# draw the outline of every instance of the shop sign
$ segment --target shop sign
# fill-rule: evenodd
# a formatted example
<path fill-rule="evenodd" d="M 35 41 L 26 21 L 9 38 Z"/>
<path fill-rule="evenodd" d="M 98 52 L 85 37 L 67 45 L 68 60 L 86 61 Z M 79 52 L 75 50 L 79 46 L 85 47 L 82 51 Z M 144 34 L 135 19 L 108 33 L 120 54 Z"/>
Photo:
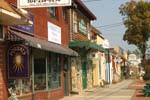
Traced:
<path fill-rule="evenodd" d="M 48 22 L 48 41 L 59 44 L 61 44 L 61 28 L 58 26 L 52 23 Z"/>
<path fill-rule="evenodd" d="M 28 16 L 33 23 L 32 25 L 16 25 L 12 27 L 20 31 L 31 34 L 34 34 L 34 16 L 30 13 L 28 13 Z"/>
<path fill-rule="evenodd" d="M 16 44 L 18 45 L 14 45 L 9 48 L 8 53 L 8 78 L 12 79 L 17 78 L 28 78 L 29 76 L 29 52 L 28 48 L 23 45 Z"/>
<path fill-rule="evenodd" d="M 79 31 L 84 34 L 87 34 L 87 28 L 85 23 L 83 19 L 81 19 L 79 23 Z"/>
<path fill-rule="evenodd" d="M 73 0 L 18 0 L 17 2 L 18 8 L 28 8 L 43 7 L 49 7 L 64 6 L 71 6 L 71 1 Z"/>

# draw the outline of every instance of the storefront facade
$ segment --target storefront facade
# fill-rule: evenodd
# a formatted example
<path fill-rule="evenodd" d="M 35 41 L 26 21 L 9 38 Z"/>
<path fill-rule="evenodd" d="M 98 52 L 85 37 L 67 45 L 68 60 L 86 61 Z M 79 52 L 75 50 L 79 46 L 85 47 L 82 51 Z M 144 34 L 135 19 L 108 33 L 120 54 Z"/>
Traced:
<path fill-rule="evenodd" d="M 69 20 L 70 44 L 70 48 L 78 52 L 79 56 L 78 58 L 72 58 L 71 63 L 71 91 L 79 94 L 82 94 L 83 89 L 90 88 L 94 87 L 93 86 L 92 67 L 92 59 L 89 57 L 92 55 L 90 54 L 99 50 L 101 50 L 101 47 L 96 44 L 91 42 L 91 22 L 92 20 L 96 20 L 96 18 L 92 12 L 83 4 L 81 0 L 73 0 L 72 8 L 71 6 L 69 9 Z"/>
<path fill-rule="evenodd" d="M 0 55 L 2 59 L 0 61 L 1 71 L 0 75 L 2 75 L 3 85 L 1 87 L 5 87 L 1 93 L 3 100 L 7 100 L 9 96 L 9 98 L 13 98 L 31 100 L 58 100 L 63 97 L 69 95 L 70 91 L 70 61 L 72 56 L 78 56 L 78 54 L 74 51 L 68 47 L 69 43 L 69 38 L 67 18 L 67 9 L 64 7 L 51 7 L 49 8 L 40 8 L 28 9 L 29 18 L 33 21 L 33 25 L 28 26 L 24 26 L 15 24 L 17 26 L 6 26 L 6 30 L 3 32 L 7 34 L 6 35 L 5 44 L 0 42 Z M 16 4 L 17 0 L 5 0 L 11 3 Z M 10 94 L 10 96 L 7 95 Z"/>
<path fill-rule="evenodd" d="M 93 66 L 93 86 L 102 86 L 104 85 L 104 81 L 106 81 L 106 75 L 105 77 L 106 73 L 106 61 L 105 57 L 106 59 L 105 54 L 106 50 L 102 47 L 103 50 L 99 51 L 96 52 L 91 55 L 92 56 Z M 101 32 L 93 26 L 91 30 L 92 30 L 92 42 L 96 43 L 98 45 L 102 46 L 104 42 L 104 38 L 102 36 Z"/>
<path fill-rule="evenodd" d="M 8 80 L 7 76 L 8 78 L 7 67 L 7 47 L 5 39 L 7 36 L 7 25 L 13 25 L 30 24 L 28 19 L 22 15 L 25 15 L 21 12 L 16 12 L 17 9 L 15 8 L 4 0 L 1 0 L 0 3 L 0 17 L 1 15 L 0 20 L 0 100 L 8 100 L 9 93 L 8 92 Z"/>

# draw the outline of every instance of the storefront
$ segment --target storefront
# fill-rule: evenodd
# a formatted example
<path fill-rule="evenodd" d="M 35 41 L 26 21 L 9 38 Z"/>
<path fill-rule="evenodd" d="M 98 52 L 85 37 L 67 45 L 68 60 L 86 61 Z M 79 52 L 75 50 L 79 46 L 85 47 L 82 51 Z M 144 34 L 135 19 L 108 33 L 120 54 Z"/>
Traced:
<path fill-rule="evenodd" d="M 75 62 L 72 66 L 72 79 L 73 83 L 72 81 L 73 86 L 72 86 L 74 90 L 72 91 L 76 91 L 76 87 L 77 88 L 80 90 L 77 92 L 82 92 L 82 89 L 91 88 L 93 87 L 93 76 L 92 71 L 93 73 L 92 57 L 91 57 L 94 52 L 100 51 L 104 52 L 105 50 L 100 46 L 94 43 L 90 42 L 81 41 L 78 41 L 74 42 L 70 42 L 70 47 L 79 53 L 80 57 L 76 58 L 77 59 L 73 58 L 73 62 Z M 74 72 L 75 74 L 76 72 L 77 76 L 75 76 Z"/>
<path fill-rule="evenodd" d="M 10 31 L 9 29 L 9 36 L 7 44 L 8 44 L 8 53 L 7 51 L 8 59 L 8 83 L 9 91 L 11 94 L 15 94 L 16 98 L 21 98 L 29 100 L 40 100 L 44 99 L 49 100 L 57 100 L 67 95 L 69 95 L 70 89 L 70 84 L 69 86 L 70 78 L 70 62 L 71 56 L 78 56 L 78 54 L 74 51 L 68 48 L 63 47 L 59 45 L 43 40 L 15 31 L 11 29 Z"/>

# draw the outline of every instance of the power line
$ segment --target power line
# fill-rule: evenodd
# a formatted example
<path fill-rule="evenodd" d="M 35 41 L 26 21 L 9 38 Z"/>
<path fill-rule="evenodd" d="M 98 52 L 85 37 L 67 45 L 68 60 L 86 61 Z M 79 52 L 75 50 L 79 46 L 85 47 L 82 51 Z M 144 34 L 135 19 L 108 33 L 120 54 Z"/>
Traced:
<path fill-rule="evenodd" d="M 121 22 L 117 23 L 111 24 L 106 25 L 98 26 L 94 27 L 97 28 L 107 29 L 115 27 L 122 26 L 124 24 Z"/>
<path fill-rule="evenodd" d="M 99 1 L 103 1 L 101 0 L 82 0 L 82 2 L 90 2 Z"/>

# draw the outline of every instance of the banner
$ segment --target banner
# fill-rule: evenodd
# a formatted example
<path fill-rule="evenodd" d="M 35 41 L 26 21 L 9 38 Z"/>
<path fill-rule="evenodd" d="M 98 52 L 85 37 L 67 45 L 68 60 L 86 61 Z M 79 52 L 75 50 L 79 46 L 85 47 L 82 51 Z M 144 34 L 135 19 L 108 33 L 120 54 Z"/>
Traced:
<path fill-rule="evenodd" d="M 17 2 L 18 8 L 28 8 L 43 7 L 50 7 L 65 6 L 71 6 L 71 1 L 73 0 L 18 0 Z"/>
<path fill-rule="evenodd" d="M 8 77 L 9 79 L 20 78 L 28 78 L 29 76 L 29 52 L 28 48 L 23 45 L 20 45 L 19 44 L 11 46 L 8 50 Z"/>

